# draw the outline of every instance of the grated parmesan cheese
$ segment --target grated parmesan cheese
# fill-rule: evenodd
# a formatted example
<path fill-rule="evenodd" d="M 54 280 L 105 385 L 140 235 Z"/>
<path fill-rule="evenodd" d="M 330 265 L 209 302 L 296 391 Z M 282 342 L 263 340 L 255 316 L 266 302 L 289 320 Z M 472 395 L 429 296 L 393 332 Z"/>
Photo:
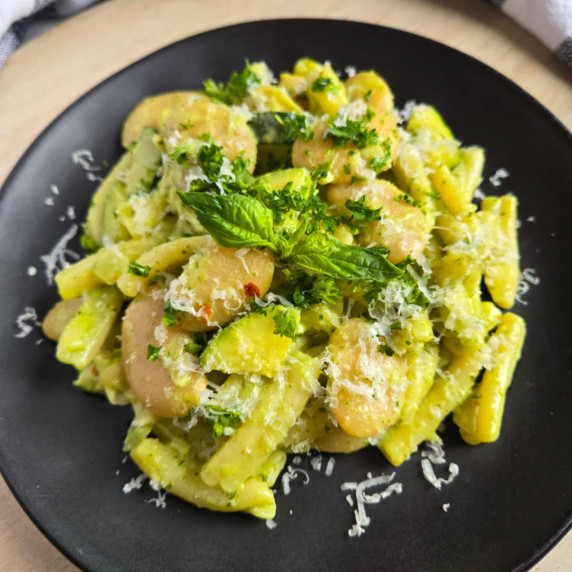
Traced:
<path fill-rule="evenodd" d="M 159 483 L 151 479 L 149 482 L 149 486 L 157 493 L 156 497 L 149 499 L 145 499 L 145 503 L 154 504 L 156 508 L 166 509 L 166 497 L 167 491 L 163 490 L 163 486 Z"/>
<path fill-rule="evenodd" d="M 34 327 L 38 327 L 41 326 L 41 322 L 38 320 L 38 316 L 36 310 L 30 306 L 26 306 L 21 314 L 15 319 L 15 324 L 19 331 L 14 334 L 14 338 L 23 338 L 29 335 L 33 331 Z"/>
<path fill-rule="evenodd" d="M 517 301 L 523 305 L 528 305 L 528 302 L 523 299 L 522 296 L 529 292 L 532 286 L 538 286 L 541 282 L 541 278 L 537 275 L 537 271 L 533 268 L 525 268 L 522 272 L 520 279 L 517 286 L 517 292 L 515 297 L 516 301 Z"/>
<path fill-rule="evenodd" d="M 399 123 L 404 123 L 408 121 L 414 108 L 419 104 L 414 100 L 408 100 L 401 109 L 396 107 L 394 108 L 394 112 Z"/>
<path fill-rule="evenodd" d="M 48 284 L 52 285 L 54 280 L 55 274 L 70 264 L 68 258 L 75 261 L 81 258 L 79 254 L 67 248 L 68 244 L 77 233 L 79 229 L 78 224 L 73 224 L 57 242 L 49 253 L 40 256 L 40 260 L 45 264 L 45 274 Z"/>
<path fill-rule="evenodd" d="M 502 183 L 502 179 L 506 178 L 510 175 L 509 171 L 504 168 L 500 168 L 490 177 L 489 178 L 489 182 L 495 187 L 499 187 Z"/>
<path fill-rule="evenodd" d="M 456 477 L 459 473 L 459 466 L 455 463 L 449 463 L 449 478 L 436 477 L 433 466 L 431 462 L 428 458 L 421 459 L 421 465 L 424 477 L 432 485 L 439 490 L 441 490 L 442 486 L 450 484 Z"/>
<path fill-rule="evenodd" d="M 344 71 L 348 78 L 353 78 L 356 74 L 357 70 L 355 66 L 350 66 L 352 65 L 344 67 Z"/>
<path fill-rule="evenodd" d="M 392 483 L 395 473 L 388 475 L 382 474 L 374 478 L 371 473 L 367 473 L 367 478 L 359 483 L 355 482 L 346 482 L 341 484 L 341 491 L 355 491 L 357 507 L 354 511 L 355 522 L 348 531 L 348 536 L 353 537 L 360 536 L 365 533 L 365 528 L 370 525 L 371 520 L 365 511 L 365 504 L 378 504 L 381 500 L 385 500 L 394 494 L 401 494 L 403 490 L 403 484 L 398 482 Z M 384 490 L 368 495 L 365 491 L 371 488 L 384 485 L 388 485 Z M 353 505 L 353 500 L 349 494 L 351 501 L 346 498 L 351 507 Z"/>
<path fill-rule="evenodd" d="M 313 470 L 318 472 L 321 471 L 322 461 L 322 455 L 318 453 L 317 455 L 312 457 L 310 462 Z"/>
<path fill-rule="evenodd" d="M 304 485 L 308 485 L 310 481 L 308 473 L 304 470 L 298 468 L 296 469 L 289 465 L 287 468 L 286 472 L 283 473 L 281 481 L 284 495 L 288 495 L 291 491 L 290 483 L 298 478 L 298 475 L 302 475 Z"/>
<path fill-rule="evenodd" d="M 135 490 L 141 490 L 143 483 L 148 477 L 143 473 L 137 477 L 132 478 L 130 481 L 123 486 L 122 490 L 124 494 L 128 494 Z"/>
<path fill-rule="evenodd" d="M 335 459 L 334 457 L 330 457 L 326 466 L 325 473 L 326 476 L 330 476 L 332 475 L 335 463 Z"/>
<path fill-rule="evenodd" d="M 80 166 L 83 170 L 88 171 L 96 171 L 101 170 L 101 166 L 97 165 L 94 158 L 93 153 L 88 149 L 80 149 L 72 152 L 71 157 L 73 163 Z"/>

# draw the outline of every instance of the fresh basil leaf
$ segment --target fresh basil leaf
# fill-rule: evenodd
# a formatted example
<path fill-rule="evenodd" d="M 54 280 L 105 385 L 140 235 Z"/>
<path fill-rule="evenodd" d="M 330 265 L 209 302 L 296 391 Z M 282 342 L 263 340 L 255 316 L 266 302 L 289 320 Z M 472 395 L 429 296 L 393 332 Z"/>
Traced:
<path fill-rule="evenodd" d="M 211 195 L 199 192 L 185 192 L 179 191 L 178 194 L 185 206 L 194 210 L 199 221 L 220 245 L 228 247 L 242 248 L 249 247 L 266 247 L 276 250 L 276 239 L 274 234 L 272 211 L 266 207 L 258 200 L 248 196 L 236 194 L 232 195 Z"/>
<path fill-rule="evenodd" d="M 298 244 L 290 259 L 300 267 L 338 279 L 351 280 L 361 280 L 385 283 L 390 280 L 403 275 L 403 271 L 388 261 L 380 252 L 353 245 L 347 245 L 329 235 L 321 233 L 316 233 L 308 236 L 303 242 Z"/>

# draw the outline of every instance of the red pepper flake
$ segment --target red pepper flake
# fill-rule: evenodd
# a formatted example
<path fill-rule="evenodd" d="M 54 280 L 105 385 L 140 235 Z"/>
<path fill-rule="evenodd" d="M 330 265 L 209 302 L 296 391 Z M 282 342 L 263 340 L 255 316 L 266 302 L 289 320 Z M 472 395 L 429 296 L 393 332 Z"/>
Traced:
<path fill-rule="evenodd" d="M 196 307 L 197 316 L 199 320 L 205 323 L 207 323 L 212 315 L 213 311 L 209 304 L 206 303 Z"/>
<path fill-rule="evenodd" d="M 94 365 L 91 370 L 93 375 L 98 375 L 99 373 L 98 368 Z"/>
<path fill-rule="evenodd" d="M 244 285 L 244 291 L 247 298 L 259 298 L 260 296 L 260 290 L 257 285 L 252 282 L 250 282 Z"/>

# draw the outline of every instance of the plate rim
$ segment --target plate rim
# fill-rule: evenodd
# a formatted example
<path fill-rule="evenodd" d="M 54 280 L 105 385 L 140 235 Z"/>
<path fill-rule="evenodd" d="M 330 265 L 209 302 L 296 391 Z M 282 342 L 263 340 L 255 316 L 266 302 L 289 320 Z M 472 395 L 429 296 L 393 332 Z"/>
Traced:
<path fill-rule="evenodd" d="M 572 148 L 572 131 L 547 107 L 517 83 L 490 65 L 459 49 L 423 35 L 398 28 L 359 20 L 321 17 L 317 18 L 261 18 L 213 28 L 181 38 L 147 54 L 116 71 L 91 87 L 68 105 L 51 120 L 25 149 L 9 172 L 0 189 L 0 201 L 2 201 L 7 190 L 29 156 L 43 141 L 52 127 L 73 109 L 99 89 L 111 82 L 118 76 L 156 56 L 192 39 L 197 39 L 207 35 L 264 23 L 286 23 L 293 24 L 305 22 L 310 23 L 333 23 L 399 33 L 423 41 L 469 61 L 473 65 L 480 66 L 482 70 L 492 75 L 506 87 L 516 93 L 516 97 L 524 98 L 528 104 L 535 106 L 544 116 L 546 120 L 552 122 L 566 139 L 566 144 Z M 91 568 L 61 542 L 54 537 L 51 531 L 44 527 L 21 497 L 16 479 L 12 479 L 6 461 L 4 449 L 0 440 L 0 473 L 4 479 L 8 488 L 24 512 L 43 536 L 62 554 L 81 570 L 96 570 Z M 570 514 L 556 532 L 551 536 L 526 560 L 513 569 L 513 572 L 524 572 L 536 564 L 558 544 L 572 528 L 572 514 Z"/>

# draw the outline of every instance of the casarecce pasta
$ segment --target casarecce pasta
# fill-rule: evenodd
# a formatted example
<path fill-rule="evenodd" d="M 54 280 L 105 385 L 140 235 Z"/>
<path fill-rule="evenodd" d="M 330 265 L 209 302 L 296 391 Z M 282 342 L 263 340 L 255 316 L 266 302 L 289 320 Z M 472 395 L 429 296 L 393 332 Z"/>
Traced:
<path fill-rule="evenodd" d="M 364 70 L 343 81 L 330 65 L 303 58 L 277 80 L 263 62 L 249 64 L 223 85 L 207 79 L 203 91 L 166 93 L 145 99 L 130 114 L 121 131 L 125 153 L 98 188 L 88 210 L 81 242 L 89 254 L 61 271 L 55 279 L 61 298 L 42 323 L 46 335 L 57 342 L 57 359 L 78 369 L 77 387 L 105 395 L 112 404 L 131 406 L 135 414 L 123 447 L 155 484 L 201 507 L 222 511 L 245 511 L 267 520 L 275 515 L 274 485 L 289 453 L 316 450 L 345 454 L 375 445 L 393 465 L 400 465 L 425 441 L 438 441 L 437 428 L 450 413 L 467 444 L 493 442 L 499 435 L 505 399 L 525 339 L 523 319 L 506 311 L 513 305 L 520 273 L 517 237 L 517 200 L 511 195 L 484 198 L 479 208 L 473 200 L 485 164 L 482 148 L 462 146 L 434 107 L 417 104 L 405 120 L 395 111 L 392 90 L 378 73 Z"/>

